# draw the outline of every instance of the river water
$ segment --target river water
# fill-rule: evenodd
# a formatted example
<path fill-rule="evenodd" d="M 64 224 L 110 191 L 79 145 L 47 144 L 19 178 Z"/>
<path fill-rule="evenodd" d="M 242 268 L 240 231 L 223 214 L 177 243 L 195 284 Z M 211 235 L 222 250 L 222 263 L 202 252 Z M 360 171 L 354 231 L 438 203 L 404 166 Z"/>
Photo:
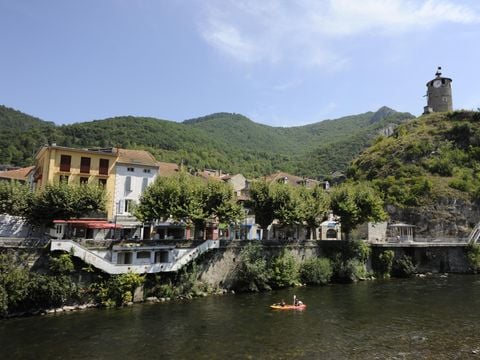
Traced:
<path fill-rule="evenodd" d="M 467 275 L 451 276 L 400 280 L 370 281 L 355 284 L 282 290 L 259 294 L 245 294 L 214 296 L 186 301 L 174 301 L 156 304 L 145 304 L 114 310 L 89 310 L 65 314 L 0 320 L 0 359 L 410 359 L 480 359 L 480 276 Z M 269 304 L 282 300 L 291 301 L 294 293 L 308 305 L 305 311 L 289 311 L 269 310 Z"/>

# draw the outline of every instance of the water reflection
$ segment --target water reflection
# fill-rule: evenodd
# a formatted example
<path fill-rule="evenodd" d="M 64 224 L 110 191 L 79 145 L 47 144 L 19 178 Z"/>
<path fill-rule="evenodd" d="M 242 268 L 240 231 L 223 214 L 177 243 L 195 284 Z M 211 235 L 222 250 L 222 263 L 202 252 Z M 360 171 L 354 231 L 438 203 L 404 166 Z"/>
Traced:
<path fill-rule="evenodd" d="M 480 358 L 480 340 L 478 334 L 480 319 L 480 277 L 465 275 L 419 279 L 365 282 L 351 285 L 338 285 L 316 288 L 291 289 L 267 293 L 219 296 L 151 305 L 140 305 L 118 310 L 95 310 L 59 315 L 6 320 L 0 321 L 0 359 L 139 359 L 152 358 L 175 359 L 425 359 Z M 281 300 L 292 301 L 294 293 L 308 305 L 306 311 L 275 311 L 268 308 L 270 304 Z"/>

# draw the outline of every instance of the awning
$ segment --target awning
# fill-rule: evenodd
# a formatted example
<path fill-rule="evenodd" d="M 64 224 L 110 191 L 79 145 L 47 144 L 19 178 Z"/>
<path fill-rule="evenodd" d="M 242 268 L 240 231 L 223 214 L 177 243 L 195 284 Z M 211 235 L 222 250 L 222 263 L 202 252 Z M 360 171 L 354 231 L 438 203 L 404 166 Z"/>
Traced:
<path fill-rule="evenodd" d="M 122 228 L 122 225 L 109 222 L 105 220 L 96 220 L 86 219 L 82 220 L 78 219 L 73 219 L 71 220 L 54 220 L 54 224 L 65 224 L 77 227 L 95 229 L 107 229 Z"/>

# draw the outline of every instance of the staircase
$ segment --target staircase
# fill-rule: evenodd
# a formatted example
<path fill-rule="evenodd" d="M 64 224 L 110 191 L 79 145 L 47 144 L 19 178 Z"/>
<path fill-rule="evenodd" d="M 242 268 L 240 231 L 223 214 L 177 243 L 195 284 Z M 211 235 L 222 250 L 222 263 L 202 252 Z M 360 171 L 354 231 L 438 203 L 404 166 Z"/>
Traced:
<path fill-rule="evenodd" d="M 82 246 L 76 242 L 71 240 L 51 240 L 51 251 L 63 251 L 68 252 L 79 258 L 86 263 L 91 265 L 109 274 L 121 274 L 129 272 L 137 273 L 141 274 L 145 273 L 174 272 L 179 270 L 202 254 L 212 249 L 219 248 L 220 240 L 208 240 L 196 247 L 189 250 L 173 262 L 165 263 L 153 263 L 145 265 L 127 264 L 115 264 L 105 258 Z"/>
<path fill-rule="evenodd" d="M 468 238 L 468 243 L 471 244 L 477 243 L 477 242 L 480 237 L 480 221 L 475 227 L 470 234 Z"/>

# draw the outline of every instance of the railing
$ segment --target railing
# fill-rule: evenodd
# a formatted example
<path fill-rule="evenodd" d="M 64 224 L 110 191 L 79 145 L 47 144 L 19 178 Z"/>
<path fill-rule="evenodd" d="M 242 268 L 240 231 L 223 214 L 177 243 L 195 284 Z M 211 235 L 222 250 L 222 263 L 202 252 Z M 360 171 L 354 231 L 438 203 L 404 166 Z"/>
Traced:
<path fill-rule="evenodd" d="M 128 264 L 115 264 L 89 250 L 72 240 L 51 240 L 51 251 L 62 251 L 69 252 L 81 259 L 86 263 L 91 265 L 109 274 L 120 274 L 129 272 L 138 273 L 151 273 L 177 271 L 200 255 L 214 248 L 219 248 L 220 240 L 207 240 L 197 247 L 188 251 L 182 256 L 173 262 L 165 263 L 156 263 L 144 265 Z"/>
<path fill-rule="evenodd" d="M 480 221 L 475 227 L 470 234 L 468 238 L 468 243 L 477 243 L 478 240 L 480 236 Z"/>

